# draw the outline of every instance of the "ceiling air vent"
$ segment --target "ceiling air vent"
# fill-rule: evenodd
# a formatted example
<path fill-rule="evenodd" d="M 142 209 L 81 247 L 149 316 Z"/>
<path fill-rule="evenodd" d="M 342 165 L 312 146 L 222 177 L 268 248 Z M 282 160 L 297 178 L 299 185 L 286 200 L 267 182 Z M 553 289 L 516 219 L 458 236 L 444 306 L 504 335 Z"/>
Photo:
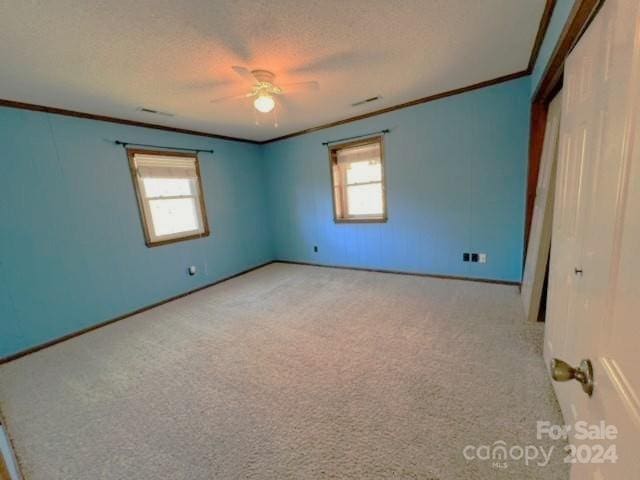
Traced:
<path fill-rule="evenodd" d="M 171 117 L 175 116 L 174 115 L 174 114 L 166 112 L 159 111 L 157 110 L 144 107 L 139 107 L 138 106 L 137 111 L 150 114 Z"/>
<path fill-rule="evenodd" d="M 372 102 L 380 100 L 383 97 L 379 96 L 374 96 L 376 97 L 371 97 L 358 102 L 357 102 L 350 104 L 354 107 L 355 107 L 366 104 Z"/>

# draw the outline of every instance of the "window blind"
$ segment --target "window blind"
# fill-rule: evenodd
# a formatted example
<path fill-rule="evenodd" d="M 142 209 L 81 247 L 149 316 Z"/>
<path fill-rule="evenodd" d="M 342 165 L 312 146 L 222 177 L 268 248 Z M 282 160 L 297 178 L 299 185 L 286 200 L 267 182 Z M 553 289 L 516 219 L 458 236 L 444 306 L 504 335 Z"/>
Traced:
<path fill-rule="evenodd" d="M 141 154 L 136 154 L 134 158 L 136 167 L 137 173 L 141 178 L 188 178 L 193 179 L 197 178 L 197 171 L 195 158 L 185 158 L 153 156 Z"/>
<path fill-rule="evenodd" d="M 341 149 L 337 151 L 337 163 L 341 164 L 368 161 L 372 163 L 380 163 L 381 155 L 380 146 L 379 142 L 360 146 Z"/>

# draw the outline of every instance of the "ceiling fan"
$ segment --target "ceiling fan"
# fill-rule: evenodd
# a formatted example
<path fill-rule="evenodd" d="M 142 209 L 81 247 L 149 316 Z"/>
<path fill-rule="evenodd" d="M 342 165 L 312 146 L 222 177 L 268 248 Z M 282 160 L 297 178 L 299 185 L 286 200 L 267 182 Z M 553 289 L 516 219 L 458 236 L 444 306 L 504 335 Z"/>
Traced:
<path fill-rule="evenodd" d="M 280 85 L 274 84 L 275 74 L 269 71 L 261 69 L 257 69 L 249 71 L 247 68 L 239 66 L 233 66 L 232 69 L 243 78 L 252 84 L 251 90 L 247 93 L 223 97 L 211 100 L 212 103 L 216 103 L 231 100 L 247 98 L 254 98 L 253 103 L 255 109 L 261 113 L 269 113 L 276 107 L 276 99 L 280 96 L 299 91 L 310 91 L 319 89 L 319 84 L 315 81 L 309 81 Z"/>

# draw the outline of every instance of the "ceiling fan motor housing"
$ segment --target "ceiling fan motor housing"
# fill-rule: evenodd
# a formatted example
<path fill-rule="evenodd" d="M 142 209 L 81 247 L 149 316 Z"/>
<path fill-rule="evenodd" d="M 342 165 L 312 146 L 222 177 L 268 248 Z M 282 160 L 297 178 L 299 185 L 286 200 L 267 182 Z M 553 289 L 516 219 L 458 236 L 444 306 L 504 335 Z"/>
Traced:
<path fill-rule="evenodd" d="M 265 70 L 252 70 L 251 73 L 258 83 L 254 87 L 252 92 L 254 96 L 267 95 L 278 95 L 282 93 L 281 89 L 273 84 L 275 76 L 272 72 Z"/>
<path fill-rule="evenodd" d="M 252 70 L 251 73 L 260 83 L 268 83 L 273 84 L 273 79 L 274 81 L 275 75 L 271 72 L 266 70 L 258 69 L 256 70 Z"/>

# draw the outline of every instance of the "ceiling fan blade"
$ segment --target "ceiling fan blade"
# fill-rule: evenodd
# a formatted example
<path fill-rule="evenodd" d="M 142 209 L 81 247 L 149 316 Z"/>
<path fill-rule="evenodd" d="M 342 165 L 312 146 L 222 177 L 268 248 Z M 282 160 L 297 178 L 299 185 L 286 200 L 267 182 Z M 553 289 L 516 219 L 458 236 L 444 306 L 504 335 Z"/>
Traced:
<path fill-rule="evenodd" d="M 316 81 L 308 81 L 304 82 L 298 82 L 289 84 L 281 85 L 282 92 L 286 94 L 287 93 L 301 91 L 312 91 L 319 90 L 319 83 Z"/>
<path fill-rule="evenodd" d="M 232 69 L 240 76 L 244 79 L 253 84 L 257 83 L 257 81 L 253 75 L 247 68 L 240 66 L 232 66 Z"/>
<path fill-rule="evenodd" d="M 252 96 L 252 93 L 246 93 L 242 94 L 239 94 L 228 96 L 218 98 L 210 100 L 210 103 L 217 103 L 226 101 L 231 100 L 246 98 Z"/>

